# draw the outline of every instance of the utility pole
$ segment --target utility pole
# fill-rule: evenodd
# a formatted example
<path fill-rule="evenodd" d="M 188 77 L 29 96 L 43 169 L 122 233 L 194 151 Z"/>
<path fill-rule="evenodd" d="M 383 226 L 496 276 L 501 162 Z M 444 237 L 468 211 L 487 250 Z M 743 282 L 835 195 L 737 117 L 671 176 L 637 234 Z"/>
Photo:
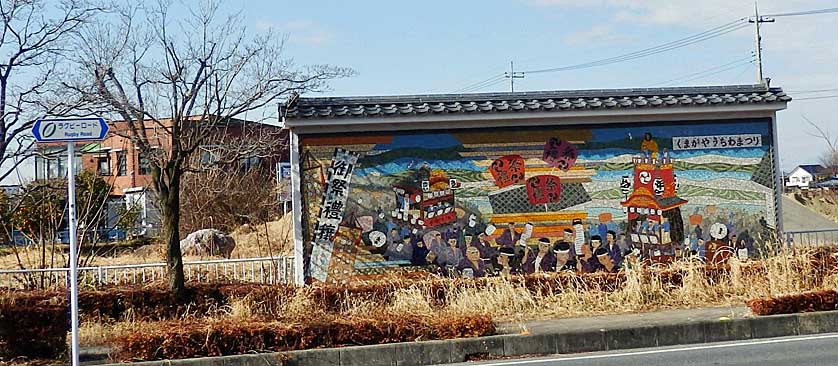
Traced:
<path fill-rule="evenodd" d="M 763 74 L 761 46 L 760 23 L 771 23 L 776 22 L 774 18 L 759 15 L 757 0 L 755 2 L 755 10 L 754 17 L 749 19 L 749 22 L 755 24 L 755 51 L 757 71 L 757 82 L 762 85 L 766 84 Z"/>
<path fill-rule="evenodd" d="M 524 72 L 515 72 L 514 69 L 514 62 L 510 60 L 510 71 L 504 73 L 504 77 L 510 79 L 510 84 L 511 92 L 514 93 L 514 80 L 524 78 L 525 75 Z"/>

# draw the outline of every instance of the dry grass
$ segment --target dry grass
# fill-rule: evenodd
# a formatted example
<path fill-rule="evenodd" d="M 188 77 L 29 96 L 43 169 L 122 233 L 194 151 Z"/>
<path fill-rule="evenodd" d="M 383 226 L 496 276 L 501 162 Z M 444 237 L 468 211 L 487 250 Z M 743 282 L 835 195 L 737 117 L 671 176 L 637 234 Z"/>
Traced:
<path fill-rule="evenodd" d="M 236 241 L 237 245 L 232 254 L 234 258 L 266 257 L 269 256 L 284 256 L 293 254 L 292 229 L 292 215 L 288 214 L 277 220 L 268 222 L 264 224 L 244 225 L 230 234 Z"/>
<path fill-rule="evenodd" d="M 285 215 L 281 219 L 264 224 L 252 225 L 245 225 L 230 234 L 236 241 L 236 247 L 232 254 L 232 258 L 246 258 L 276 256 L 287 256 L 293 254 L 293 247 L 291 237 L 291 215 Z M 41 267 L 41 257 L 45 256 L 46 268 L 63 267 L 68 259 L 67 254 L 58 248 L 54 250 L 49 245 L 43 254 L 40 246 L 17 247 L 17 255 L 10 250 L 0 253 L 0 269 L 20 269 L 21 265 L 28 269 Z M 100 266 L 165 262 L 165 246 L 161 244 L 150 244 L 116 256 L 95 256 L 88 259 L 85 254 L 80 258 L 89 266 Z M 183 261 L 194 261 L 215 259 L 202 256 L 185 256 Z"/>
<path fill-rule="evenodd" d="M 667 309 L 715 306 L 741 306 L 749 299 L 838 287 L 838 257 L 831 261 L 817 260 L 809 253 L 783 253 L 755 262 L 742 262 L 731 258 L 728 270 L 711 272 L 703 264 L 687 261 L 675 262 L 664 269 L 638 264 L 625 271 L 625 279 L 613 290 L 595 286 L 583 276 L 573 275 L 562 277 L 557 285 L 540 288 L 527 287 L 526 282 L 494 277 L 481 286 L 467 281 L 446 281 L 442 289 L 444 301 L 439 300 L 439 282 L 416 280 L 412 285 L 399 287 L 386 296 L 343 296 L 327 311 L 319 301 L 317 288 L 300 288 L 290 296 L 278 297 L 246 295 L 232 299 L 227 305 L 201 313 L 188 313 L 183 319 L 242 322 L 248 320 L 279 321 L 288 324 L 299 324 L 325 317 L 362 317 L 376 314 L 396 317 L 407 314 L 440 317 L 453 317 L 465 315 L 489 315 L 497 322 L 517 322 L 528 320 L 638 312 Z M 102 344 L 118 335 L 130 332 L 140 321 L 130 316 L 116 321 L 105 321 L 98 319 L 83 319 L 82 338 L 84 344 Z M 674 281 L 663 274 L 678 271 L 680 280 Z M 382 282 L 379 286 L 391 286 L 397 279 Z"/>
<path fill-rule="evenodd" d="M 838 271 L 823 276 L 823 268 L 814 268 L 808 255 L 792 254 L 783 254 L 764 259 L 760 263 L 743 263 L 735 259 L 730 260 L 730 272 L 718 279 L 707 277 L 703 264 L 686 261 L 673 263 L 669 268 L 683 273 L 680 286 L 669 283 L 643 265 L 626 271 L 626 280 L 622 287 L 615 291 L 581 288 L 576 282 L 582 277 L 569 277 L 568 282 L 554 290 L 530 291 L 522 284 L 514 283 L 502 278 L 494 279 L 486 287 L 451 287 L 446 295 L 448 299 L 446 306 L 433 310 L 439 314 L 488 314 L 498 321 L 515 321 L 521 319 L 556 318 L 573 316 L 636 312 L 663 309 L 714 306 L 741 306 L 747 300 L 752 298 L 773 296 L 804 291 L 834 288 L 838 285 Z M 389 307 L 399 312 L 407 312 L 425 308 L 431 301 L 426 289 L 415 287 L 397 292 Z"/>

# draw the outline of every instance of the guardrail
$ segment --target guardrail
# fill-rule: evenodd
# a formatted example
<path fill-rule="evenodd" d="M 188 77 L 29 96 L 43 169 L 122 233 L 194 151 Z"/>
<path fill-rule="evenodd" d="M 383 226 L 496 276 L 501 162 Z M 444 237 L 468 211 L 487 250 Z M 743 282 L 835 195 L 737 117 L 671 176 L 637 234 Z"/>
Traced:
<path fill-rule="evenodd" d="M 828 228 L 830 229 L 796 230 L 784 231 L 783 234 L 786 245 L 793 246 L 797 245 L 810 246 L 817 246 L 838 244 L 838 229 L 834 228 Z"/>
<path fill-rule="evenodd" d="M 229 259 L 184 262 L 184 273 L 186 281 L 202 283 L 218 281 L 226 281 L 271 284 L 293 283 L 294 279 L 293 257 L 263 257 L 259 258 Z M 78 267 L 79 283 L 84 286 L 93 287 L 116 284 L 141 284 L 166 279 L 166 263 L 153 263 L 90 267 Z M 64 288 L 68 283 L 69 268 L 48 268 L 46 269 L 0 270 L 0 287 L 25 288 Z"/>

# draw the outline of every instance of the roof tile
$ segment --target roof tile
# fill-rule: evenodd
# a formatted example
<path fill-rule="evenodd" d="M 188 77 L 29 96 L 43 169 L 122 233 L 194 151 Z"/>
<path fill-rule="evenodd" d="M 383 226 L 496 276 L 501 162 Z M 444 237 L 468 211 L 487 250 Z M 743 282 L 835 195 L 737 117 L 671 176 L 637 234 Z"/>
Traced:
<path fill-rule="evenodd" d="M 288 117 L 292 119 L 325 118 L 347 118 L 428 114 L 488 113 L 542 112 L 558 113 L 562 111 L 604 108 L 666 108 L 671 106 L 690 107 L 699 107 L 707 105 L 782 103 L 792 100 L 781 88 L 768 88 L 758 85 L 733 85 L 731 86 L 628 89 L 526 92 L 512 93 L 446 94 L 428 95 L 354 97 L 336 98 L 301 98 L 288 109 Z"/>

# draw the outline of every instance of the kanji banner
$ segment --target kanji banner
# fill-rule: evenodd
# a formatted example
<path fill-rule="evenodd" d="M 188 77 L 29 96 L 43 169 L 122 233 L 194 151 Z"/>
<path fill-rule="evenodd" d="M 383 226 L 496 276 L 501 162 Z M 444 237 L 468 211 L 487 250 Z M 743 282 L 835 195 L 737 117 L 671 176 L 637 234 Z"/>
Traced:
<path fill-rule="evenodd" d="M 333 241 L 343 219 L 344 210 L 349 192 L 349 186 L 353 171 L 358 159 L 358 154 L 336 147 L 333 157 L 332 162 L 328 170 L 328 177 L 320 208 L 320 214 L 315 229 L 310 266 L 310 277 L 325 282 L 328 275 L 328 271 L 334 245 Z"/>

